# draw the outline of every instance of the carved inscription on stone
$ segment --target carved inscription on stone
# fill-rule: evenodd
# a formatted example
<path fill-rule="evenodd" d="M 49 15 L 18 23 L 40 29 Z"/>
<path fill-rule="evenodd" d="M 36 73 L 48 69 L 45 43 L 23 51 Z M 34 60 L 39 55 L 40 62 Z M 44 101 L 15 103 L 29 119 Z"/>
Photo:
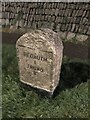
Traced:
<path fill-rule="evenodd" d="M 31 84 L 37 87 L 41 87 L 45 89 L 47 89 L 51 87 L 52 74 L 52 71 L 53 67 L 52 69 L 53 63 L 53 56 L 52 52 L 43 51 L 39 50 L 40 51 L 36 50 L 35 50 L 23 47 L 19 47 L 19 51 L 20 51 L 19 55 L 20 55 L 19 57 L 21 58 L 20 63 L 20 72 L 22 76 L 21 77 L 22 82 L 27 82 L 25 83 Z M 48 87 L 49 85 L 50 87 Z"/>

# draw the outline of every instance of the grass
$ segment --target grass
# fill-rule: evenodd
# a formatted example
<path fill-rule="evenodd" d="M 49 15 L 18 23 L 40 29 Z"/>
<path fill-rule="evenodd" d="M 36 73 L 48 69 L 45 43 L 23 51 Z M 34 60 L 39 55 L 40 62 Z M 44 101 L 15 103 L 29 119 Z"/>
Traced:
<path fill-rule="evenodd" d="M 19 77 L 18 62 L 17 64 L 16 50 L 14 45 L 3 45 L 3 63 L 2 70 L 3 68 L 2 81 L 2 99 L 3 105 L 2 103 L 3 111 L 3 118 L 49 118 L 88 118 L 88 81 L 89 83 L 88 69 L 90 73 L 89 67 L 90 69 L 90 65 L 86 62 L 74 61 L 67 59 L 64 58 L 62 68 L 61 76 L 61 80 L 60 84 L 56 89 L 54 98 L 50 99 L 44 96 L 45 97 L 41 97 L 39 93 L 38 95 L 37 92 L 31 88 L 30 89 L 26 89 L 20 85 Z"/>

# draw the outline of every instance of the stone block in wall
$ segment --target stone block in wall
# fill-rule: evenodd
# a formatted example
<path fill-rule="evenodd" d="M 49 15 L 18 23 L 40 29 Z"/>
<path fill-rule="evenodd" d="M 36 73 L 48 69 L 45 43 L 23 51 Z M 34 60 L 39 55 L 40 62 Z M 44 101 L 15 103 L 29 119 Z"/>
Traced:
<path fill-rule="evenodd" d="M 35 13 L 36 15 L 39 14 L 44 14 L 44 12 L 45 14 L 44 9 L 35 9 Z M 31 12 L 31 14 L 32 14 L 32 13 Z"/>
<path fill-rule="evenodd" d="M 45 14 L 47 15 L 49 13 L 49 9 L 45 9 Z"/>
<path fill-rule="evenodd" d="M 37 7 L 42 8 L 44 4 L 43 2 L 38 2 L 37 5 Z"/>
<path fill-rule="evenodd" d="M 69 3 L 64 2 L 66 3 L 63 3 L 63 9 L 66 9 L 68 4 Z"/>
<path fill-rule="evenodd" d="M 87 5 L 82 3 L 84 2 L 78 2 L 76 6 L 76 8 L 80 10 L 84 8 L 84 7 Z"/>
<path fill-rule="evenodd" d="M 52 29 L 53 31 L 55 24 L 53 21 L 50 25 L 50 29 Z"/>
<path fill-rule="evenodd" d="M 2 12 L 5 12 L 5 4 L 6 3 L 2 2 L 2 8 L 0 7 Z"/>
<path fill-rule="evenodd" d="M 90 26 L 89 26 L 87 31 L 87 35 L 90 35 Z"/>
<path fill-rule="evenodd" d="M 68 13 L 69 15 L 69 10 L 71 9 L 66 9 L 65 13 L 64 14 L 65 17 L 69 16 Z"/>
<path fill-rule="evenodd" d="M 61 22 L 60 21 L 60 17 L 58 15 L 54 21 L 57 23 Z"/>
<path fill-rule="evenodd" d="M 2 19 L 0 17 L 0 27 L 2 24 Z"/>
<path fill-rule="evenodd" d="M 8 18 L 9 20 L 10 16 L 9 18 L 10 13 L 8 12 L 2 12 L 2 18 L 5 19 L 3 18 L 7 19 Z"/>
<path fill-rule="evenodd" d="M 13 17 L 13 13 L 10 13 L 9 18 L 12 19 Z"/>
<path fill-rule="evenodd" d="M 51 8 L 50 15 L 55 15 L 55 13 L 56 9 L 52 9 Z"/>
<path fill-rule="evenodd" d="M 68 31 L 69 24 L 67 23 L 65 27 L 65 30 Z"/>
<path fill-rule="evenodd" d="M 26 13 L 25 15 L 24 13 L 22 18 L 25 19 L 26 17 Z M 29 17 L 30 17 L 30 16 L 29 15 Z"/>
<path fill-rule="evenodd" d="M 47 21 L 48 20 L 48 16 L 46 15 L 45 14 L 44 20 Z M 41 17 L 42 17 L 42 16 L 41 15 Z M 41 19 L 40 18 L 40 20 L 41 20 Z"/>
<path fill-rule="evenodd" d="M 88 19 L 84 17 L 84 19 L 83 17 L 80 23 L 81 24 L 86 25 L 90 25 L 89 19 Z"/>
<path fill-rule="evenodd" d="M 68 17 L 67 21 L 68 25 L 69 23 L 74 24 L 75 24 L 75 17 Z"/>
<path fill-rule="evenodd" d="M 67 24 L 71 23 L 72 21 L 71 22 L 72 18 L 73 17 L 65 17 L 66 21 L 67 19 Z"/>
<path fill-rule="evenodd" d="M 6 19 L 1 19 L 1 25 L 5 25 L 5 23 Z"/>
<path fill-rule="evenodd" d="M 13 7 L 12 6 L 11 11 L 12 13 L 16 13 L 17 8 Z"/>
<path fill-rule="evenodd" d="M 57 24 L 56 26 L 56 30 L 55 31 L 59 32 L 60 30 L 61 24 Z"/>
<path fill-rule="evenodd" d="M 2 17 L 2 13 L 0 11 L 0 20 Z"/>
<path fill-rule="evenodd" d="M 28 5 L 29 8 L 33 8 L 33 4 L 29 2 Z M 24 8 L 28 7 L 27 6 L 27 4 L 24 4 Z M 36 2 L 34 6 L 36 9 Z"/>
<path fill-rule="evenodd" d="M 77 10 L 74 9 L 72 13 L 71 17 L 73 17 L 77 16 Z"/>
<path fill-rule="evenodd" d="M 84 5 L 83 3 L 82 9 L 86 10 L 90 10 L 90 3 L 85 3 Z"/>
<path fill-rule="evenodd" d="M 35 9 L 30 10 L 30 13 L 29 13 L 29 9 L 27 7 L 27 12 L 28 14 L 31 14 L 34 15 L 36 11 L 35 10 Z M 41 14 L 41 13 L 42 12 L 38 13 Z"/>
<path fill-rule="evenodd" d="M 66 24 L 68 20 L 68 17 L 63 17 L 62 23 Z"/>
<path fill-rule="evenodd" d="M 74 18 L 75 20 L 75 24 L 80 24 L 81 17 L 76 17 Z"/>
<path fill-rule="evenodd" d="M 46 3 L 48 4 L 48 8 L 51 9 L 52 7 L 52 3 Z M 56 8 L 56 7 L 55 6 L 55 8 Z"/>
<path fill-rule="evenodd" d="M 74 31 L 76 34 L 79 30 L 79 24 L 76 24 L 75 27 Z"/>
<path fill-rule="evenodd" d="M 16 13 L 18 13 L 20 11 L 20 7 L 17 7 L 16 9 Z"/>
<path fill-rule="evenodd" d="M 45 15 L 38 15 L 38 21 L 41 21 L 42 19 L 45 20 Z"/>
<path fill-rule="evenodd" d="M 60 9 L 60 2 L 57 3 L 57 8 Z"/>
<path fill-rule="evenodd" d="M 37 27 L 40 28 L 42 27 L 42 23 L 41 22 L 37 22 Z"/>
<path fill-rule="evenodd" d="M 83 30 L 83 34 L 86 34 L 88 30 L 88 27 L 90 26 L 86 25 L 85 24 L 85 28 Z"/>
<path fill-rule="evenodd" d="M 32 22 L 31 28 L 35 29 L 36 27 L 36 22 Z"/>
<path fill-rule="evenodd" d="M 74 9 L 78 10 L 79 9 L 79 5 L 81 5 L 77 2 Z"/>
<path fill-rule="evenodd" d="M 73 41 L 71 40 L 75 37 L 75 33 L 69 32 L 68 32 L 67 36 L 67 40 L 69 41 Z"/>
<path fill-rule="evenodd" d="M 64 10 L 60 10 L 59 13 L 60 18 L 62 15 L 62 11 Z"/>
<path fill-rule="evenodd" d="M 9 25 L 9 19 L 6 19 L 5 22 L 6 26 Z"/>
<path fill-rule="evenodd" d="M 26 27 L 27 25 L 27 21 L 24 21 L 24 22 L 23 26 Z"/>
<path fill-rule="evenodd" d="M 65 29 L 64 27 L 65 31 L 71 31 L 72 25 L 73 24 L 65 24 Z"/>
<path fill-rule="evenodd" d="M 25 12 L 25 8 L 23 6 L 22 9 L 23 15 Z"/>
<path fill-rule="evenodd" d="M 88 26 L 82 25 L 79 27 L 79 32 L 83 34 L 85 34 L 87 32 L 88 28 Z"/>
<path fill-rule="evenodd" d="M 29 11 L 30 15 L 34 14 L 32 13 L 33 11 L 32 7 Z"/>
<path fill-rule="evenodd" d="M 89 1 L 87 8 L 89 11 L 90 9 L 90 3 Z"/>
<path fill-rule="evenodd" d="M 32 23 L 29 21 L 28 20 L 27 27 L 27 28 L 31 28 L 32 27 Z M 24 22 L 23 20 L 23 24 L 24 26 Z"/>
<path fill-rule="evenodd" d="M 48 18 L 48 22 L 52 21 L 51 20 L 51 16 L 49 14 Z"/>
<path fill-rule="evenodd" d="M 18 18 L 18 14 L 16 12 L 15 17 L 16 18 Z"/>
<path fill-rule="evenodd" d="M 28 12 L 25 17 L 25 20 L 28 20 L 28 15 L 29 17 Z M 20 17 L 20 19 L 21 19 L 21 18 Z"/>
<path fill-rule="evenodd" d="M 2 5 L 0 3 L 0 12 L 2 12 Z"/>
<path fill-rule="evenodd" d="M 60 31 L 65 31 L 66 24 L 62 24 L 60 29 L 62 30 Z"/>
<path fill-rule="evenodd" d="M 40 13 L 40 10 L 41 10 L 41 13 L 42 15 L 42 10 L 43 9 L 38 9 L 39 8 L 35 9 L 35 14 L 37 14 L 35 15 L 40 14 L 39 11 Z M 33 11 L 31 11 L 30 14 L 33 14 L 31 12 Z"/>
<path fill-rule="evenodd" d="M 50 7 L 47 5 L 48 4 L 44 2 L 43 7 L 44 9 Z"/>
<path fill-rule="evenodd" d="M 65 14 L 66 10 L 62 10 L 61 12 L 61 16 L 65 16 Z"/>
<path fill-rule="evenodd" d="M 10 12 L 10 10 L 9 6 L 6 6 L 4 11 L 9 12 Z"/>
<path fill-rule="evenodd" d="M 44 21 L 45 20 L 45 16 L 47 15 L 41 15 L 41 19 L 39 14 L 38 19 L 39 17 L 41 21 Z"/>
<path fill-rule="evenodd" d="M 55 12 L 55 16 L 59 15 L 59 12 L 60 10 L 56 8 Z"/>
<path fill-rule="evenodd" d="M 33 20 L 35 16 L 33 15 L 31 15 L 30 20 L 30 21 L 34 21 Z"/>
<path fill-rule="evenodd" d="M 68 9 L 75 9 L 76 7 L 77 6 L 73 3 L 71 3 L 69 2 L 67 6 Z"/>
<path fill-rule="evenodd" d="M 59 15 L 61 17 L 63 17 L 65 12 L 65 10 L 60 10 Z"/>
<path fill-rule="evenodd" d="M 52 8 L 54 8 L 54 2 L 52 2 Z"/>
<path fill-rule="evenodd" d="M 47 28 L 48 26 L 48 22 L 42 22 L 42 26 L 43 28 Z"/>
<path fill-rule="evenodd" d="M 55 22 L 56 16 L 52 15 L 51 17 L 51 21 L 54 22 Z"/>
<path fill-rule="evenodd" d="M 83 14 L 83 10 L 81 9 L 82 10 L 77 10 L 76 15 L 74 16 L 81 17 Z"/>
<path fill-rule="evenodd" d="M 88 36 L 87 35 L 83 35 L 77 34 L 76 36 L 76 40 L 82 42 L 87 40 L 88 38 Z"/>
<path fill-rule="evenodd" d="M 39 3 L 34 4 L 36 3 L 32 2 L 31 5 L 32 10 L 33 8 L 37 8 L 38 4 Z"/>
<path fill-rule="evenodd" d="M 53 7 L 55 10 L 57 8 L 57 4 L 58 3 L 54 2 Z"/>
<path fill-rule="evenodd" d="M 2 11 L 2 17 L 4 20 L 5 15 L 4 11 L 3 13 Z"/>
<path fill-rule="evenodd" d="M 59 9 L 65 9 L 67 7 L 63 5 L 66 5 L 63 3 L 59 3 Z"/>
<path fill-rule="evenodd" d="M 75 24 L 72 24 L 72 27 L 70 31 L 73 32 L 74 32 L 75 26 Z"/>
<path fill-rule="evenodd" d="M 17 29 L 19 25 L 19 21 L 17 21 L 15 26 L 16 26 Z"/>
<path fill-rule="evenodd" d="M 38 21 L 37 15 L 33 15 L 32 18 L 33 16 L 33 20 L 30 21 Z"/>
<path fill-rule="evenodd" d="M 59 31 L 58 34 L 60 38 L 65 40 L 67 36 L 67 32 L 65 32 Z"/>
<path fill-rule="evenodd" d="M 73 24 L 68 24 L 68 28 L 64 28 L 66 29 L 64 30 L 71 31 L 72 25 Z"/>
<path fill-rule="evenodd" d="M 73 11 L 71 10 L 73 9 L 66 9 L 65 14 L 64 12 L 64 16 L 68 16 L 69 18 L 71 16 Z"/>
<path fill-rule="evenodd" d="M 85 17 L 87 12 L 88 11 L 84 10 L 83 13 L 82 17 Z"/>
<path fill-rule="evenodd" d="M 87 10 L 86 15 L 85 17 L 88 18 L 90 18 L 90 10 Z"/>
<path fill-rule="evenodd" d="M 63 21 L 64 17 L 59 17 L 59 23 L 63 23 Z"/>
<path fill-rule="evenodd" d="M 21 19 L 19 22 L 19 27 L 23 27 L 24 23 L 23 19 L 22 21 Z"/>
<path fill-rule="evenodd" d="M 41 21 L 42 16 L 45 16 L 43 15 L 37 15 L 37 17 L 35 16 L 36 17 L 36 21 Z M 44 18 L 45 20 L 45 17 Z"/>

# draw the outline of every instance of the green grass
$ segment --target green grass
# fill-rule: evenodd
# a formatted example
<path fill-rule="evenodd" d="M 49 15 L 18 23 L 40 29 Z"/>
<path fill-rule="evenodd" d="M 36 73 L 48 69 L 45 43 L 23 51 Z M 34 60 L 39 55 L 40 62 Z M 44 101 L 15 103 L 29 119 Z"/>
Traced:
<path fill-rule="evenodd" d="M 20 87 L 19 75 L 17 59 L 16 54 L 16 50 L 14 45 L 3 45 L 3 65 L 2 70 L 3 68 L 2 81 L 2 97 L 3 105 L 2 103 L 3 111 L 3 118 L 8 118 L 6 117 L 15 118 L 40 118 L 87 118 L 88 116 L 88 84 L 89 80 L 88 73 L 88 67 L 90 67 L 87 62 L 73 61 L 72 61 L 68 59 L 64 59 L 63 61 L 61 77 L 61 82 L 55 93 L 56 94 L 54 98 L 50 99 L 46 97 L 41 97 L 40 94 L 37 94 L 36 91 L 30 88 L 31 89 L 26 89 L 21 86 Z"/>

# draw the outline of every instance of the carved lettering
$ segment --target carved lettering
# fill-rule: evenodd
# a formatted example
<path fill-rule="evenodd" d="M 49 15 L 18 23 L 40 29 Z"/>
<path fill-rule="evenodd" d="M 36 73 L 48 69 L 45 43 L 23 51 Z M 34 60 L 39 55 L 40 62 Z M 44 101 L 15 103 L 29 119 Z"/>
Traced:
<path fill-rule="evenodd" d="M 27 68 L 31 68 L 30 69 L 38 71 L 43 72 L 43 68 L 35 66 L 28 64 L 27 63 Z"/>
<path fill-rule="evenodd" d="M 22 54 L 26 57 L 39 60 L 42 61 L 46 61 L 47 63 L 47 58 L 46 58 L 42 56 L 38 56 L 38 55 L 26 52 L 25 52 Z"/>

